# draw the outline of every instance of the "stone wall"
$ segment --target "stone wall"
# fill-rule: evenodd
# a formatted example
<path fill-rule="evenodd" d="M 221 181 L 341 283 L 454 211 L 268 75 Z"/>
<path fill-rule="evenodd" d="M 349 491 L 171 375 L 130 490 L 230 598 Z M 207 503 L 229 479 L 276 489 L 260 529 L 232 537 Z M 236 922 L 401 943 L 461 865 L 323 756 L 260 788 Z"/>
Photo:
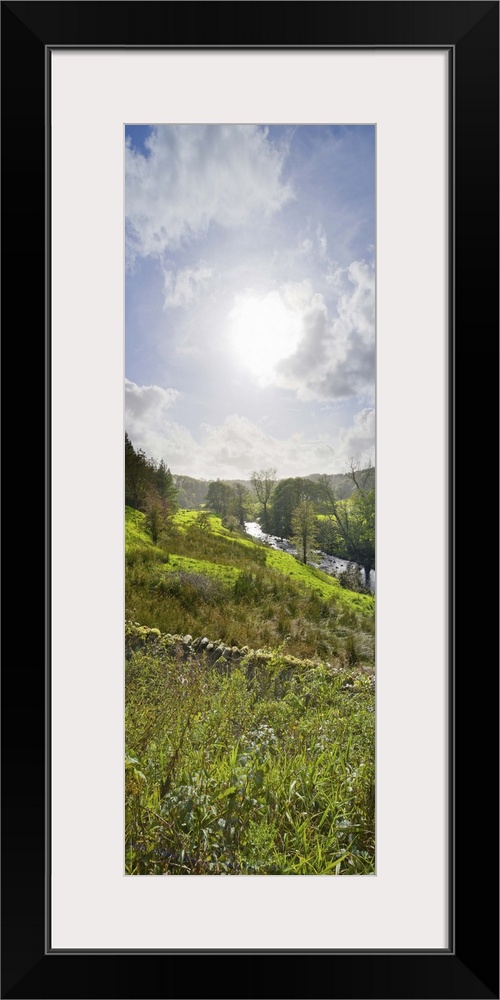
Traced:
<path fill-rule="evenodd" d="M 201 660 L 220 669 L 229 671 L 232 665 L 242 664 L 250 675 L 257 666 L 267 664 L 273 657 L 274 653 L 261 649 L 251 649 L 247 646 L 239 647 L 226 645 L 222 640 L 212 641 L 206 636 L 193 638 L 190 634 L 180 635 L 166 633 L 162 634 L 159 630 L 128 621 L 125 630 L 125 654 L 127 659 L 136 651 L 147 651 L 159 656 L 166 655 L 185 661 L 193 659 Z M 282 658 L 286 672 L 296 669 L 312 668 L 318 665 L 314 660 L 301 659 L 285 654 Z M 374 688 L 374 673 L 365 667 L 355 667 L 347 669 L 333 666 L 332 673 L 346 674 L 346 688 L 349 685 L 348 677 L 354 678 L 361 673 L 368 674 Z"/>

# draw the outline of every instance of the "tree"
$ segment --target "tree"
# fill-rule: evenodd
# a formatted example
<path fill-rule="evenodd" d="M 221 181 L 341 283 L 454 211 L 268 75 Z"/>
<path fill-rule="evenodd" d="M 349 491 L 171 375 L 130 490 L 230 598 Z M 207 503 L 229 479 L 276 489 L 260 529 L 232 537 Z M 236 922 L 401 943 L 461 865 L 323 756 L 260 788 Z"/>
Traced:
<path fill-rule="evenodd" d="M 150 474 L 146 456 L 143 450 L 136 451 L 126 433 L 125 436 L 125 504 L 140 509 L 145 498 L 150 478 Z"/>
<path fill-rule="evenodd" d="M 150 487 L 147 492 L 144 500 L 142 508 L 145 514 L 146 526 L 154 545 L 156 545 L 169 526 L 168 525 L 173 513 L 173 509 L 161 495 L 155 487 Z"/>
<path fill-rule="evenodd" d="M 282 480 L 277 484 L 272 497 L 272 505 L 269 519 L 272 533 L 282 538 L 290 538 L 292 533 L 292 513 L 302 500 L 314 500 L 317 493 L 317 486 L 313 481 L 303 478 L 297 477 Z"/>
<path fill-rule="evenodd" d="M 207 507 L 211 509 L 214 513 L 223 518 L 227 517 L 231 510 L 231 505 L 233 498 L 233 492 L 231 487 L 228 483 L 218 480 L 210 482 L 208 488 L 205 501 Z"/>
<path fill-rule="evenodd" d="M 175 474 L 173 478 L 177 493 L 177 501 L 180 507 L 186 509 L 190 509 L 199 508 L 205 501 L 208 483 L 204 480 L 199 480 L 191 477 Z"/>
<path fill-rule="evenodd" d="M 367 490 L 358 488 L 352 495 L 349 501 L 350 509 L 350 530 L 355 560 L 364 569 L 366 587 L 369 587 L 370 571 L 375 568 L 375 492 L 374 488 Z"/>
<path fill-rule="evenodd" d="M 339 532 L 335 519 L 328 516 L 323 516 L 318 522 L 318 531 L 317 538 L 319 548 L 324 552 L 330 555 L 336 555 L 340 556 L 343 549 L 343 539 Z"/>
<path fill-rule="evenodd" d="M 172 474 L 170 470 L 165 464 L 162 458 L 158 464 L 152 462 L 153 478 L 154 485 L 160 495 L 170 507 L 177 508 L 177 490 L 175 486 Z"/>
<path fill-rule="evenodd" d="M 307 557 L 317 544 L 316 531 L 316 513 L 314 505 L 311 500 L 302 500 L 292 513 L 292 530 L 293 532 L 292 541 L 301 557 L 303 563 L 307 564 Z"/>
<path fill-rule="evenodd" d="M 208 511 L 204 510 L 198 514 L 196 519 L 195 524 L 197 528 L 203 531 L 209 530 L 210 526 L 210 516 Z"/>
<path fill-rule="evenodd" d="M 151 507 L 152 499 L 159 498 L 166 510 L 172 513 L 177 507 L 177 491 L 174 484 L 172 475 L 162 458 L 158 464 L 153 458 L 147 458 L 142 448 L 136 452 L 126 432 L 125 437 L 125 504 L 146 512 L 146 507 Z"/>
<path fill-rule="evenodd" d="M 262 507 L 261 524 L 264 531 L 269 531 L 269 527 L 268 504 L 276 484 L 276 477 L 277 471 L 274 467 L 269 469 L 252 472 L 251 479 L 252 486 L 256 494 L 258 500 Z"/>
<path fill-rule="evenodd" d="M 348 474 L 355 487 L 350 498 L 340 498 L 331 484 L 328 476 L 322 476 L 319 482 L 320 496 L 336 530 L 340 550 L 336 554 L 356 563 L 364 569 L 367 588 L 371 570 L 375 568 L 375 490 L 373 484 L 373 468 L 361 469 L 356 461 L 350 460 Z"/>
<path fill-rule="evenodd" d="M 353 483 L 355 488 L 361 492 L 369 493 L 375 486 L 375 467 L 371 465 L 364 469 L 360 469 L 360 464 L 359 459 L 350 458 L 346 474 Z"/>
<path fill-rule="evenodd" d="M 233 510 L 234 516 L 237 518 L 239 526 L 244 527 L 248 514 L 248 491 L 242 483 L 236 482 L 233 489 Z"/>

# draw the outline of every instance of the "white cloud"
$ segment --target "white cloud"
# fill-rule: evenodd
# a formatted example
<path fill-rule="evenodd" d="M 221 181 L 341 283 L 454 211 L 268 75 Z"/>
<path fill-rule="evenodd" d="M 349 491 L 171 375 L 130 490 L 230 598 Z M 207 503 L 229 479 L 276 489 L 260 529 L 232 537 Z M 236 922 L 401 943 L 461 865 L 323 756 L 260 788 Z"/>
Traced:
<path fill-rule="evenodd" d="M 365 262 L 354 261 L 348 268 L 334 272 L 332 276 L 333 280 L 341 290 L 341 294 L 337 306 L 340 318 L 350 327 L 358 330 L 364 336 L 371 338 L 374 332 L 374 312 L 375 276 L 373 267 Z"/>
<path fill-rule="evenodd" d="M 282 297 L 285 304 L 292 309 L 299 312 L 307 309 L 313 295 L 313 291 L 311 283 L 309 279 L 305 279 L 301 281 L 289 281 L 281 286 L 280 291 Z"/>
<path fill-rule="evenodd" d="M 340 435 L 338 451 L 338 456 L 347 462 L 352 458 L 358 459 L 361 465 L 367 466 L 374 463 L 375 449 L 375 410 L 371 408 L 365 408 L 355 414 L 352 426 L 343 430 Z"/>
<path fill-rule="evenodd" d="M 125 379 L 125 428 L 135 449 L 144 451 L 147 457 L 158 460 L 163 459 L 172 471 L 181 472 L 185 457 L 198 454 L 198 446 L 187 428 L 171 420 L 169 411 L 181 395 L 176 389 L 164 389 L 156 385 L 150 386 L 140 385 Z M 193 470 L 192 475 L 198 474 Z"/>
<path fill-rule="evenodd" d="M 277 467 L 279 478 L 306 475 L 316 472 L 343 472 L 349 457 L 359 454 L 373 455 L 374 431 L 374 412 L 367 409 L 356 415 L 353 426 L 338 433 L 322 434 L 312 439 L 300 433 L 279 439 L 240 414 L 228 415 L 220 425 L 201 424 L 195 437 L 187 427 L 171 420 L 168 411 L 171 404 L 161 405 L 155 387 L 137 386 L 133 383 L 127 383 L 126 429 L 135 448 L 142 448 L 148 457 L 163 459 L 173 472 L 209 480 L 219 478 L 248 478 L 255 468 Z"/>
<path fill-rule="evenodd" d="M 258 461 L 263 468 L 275 465 L 277 441 L 260 427 L 244 417 L 234 414 L 227 417 L 220 426 L 202 425 L 202 430 L 204 434 L 203 449 L 209 457 L 214 469 L 225 469 L 224 475 L 236 477 L 240 474 L 237 470 L 246 468 L 248 476 Z"/>
<path fill-rule="evenodd" d="M 311 296 L 307 306 L 301 306 L 301 334 L 295 351 L 277 364 L 275 374 L 277 384 L 283 387 L 294 389 L 302 400 L 322 399 L 339 400 L 362 394 L 373 398 L 375 373 L 375 284 L 373 268 L 364 262 L 353 262 L 348 268 L 336 270 L 329 275 L 329 281 L 336 304 L 337 315 L 331 319 L 323 296 L 318 293 Z"/>
<path fill-rule="evenodd" d="M 276 380 L 279 385 L 296 389 L 300 397 L 306 398 L 311 396 L 310 384 L 315 377 L 315 373 L 321 371 L 326 362 L 328 342 L 328 311 L 322 295 L 317 293 L 310 296 L 308 302 L 303 302 L 300 307 L 300 335 L 296 349 L 288 358 L 284 359 L 277 365 Z"/>
<path fill-rule="evenodd" d="M 267 130 L 254 125 L 161 125 L 154 127 L 146 143 L 148 155 L 144 155 L 128 144 L 126 150 L 126 213 L 129 256 L 159 256 L 168 248 L 173 248 L 205 234 L 212 223 L 231 228 L 271 215 L 282 207 L 293 195 L 290 185 L 281 178 L 287 146 L 279 147 L 269 139 Z"/>
<path fill-rule="evenodd" d="M 203 438 L 200 448 L 200 461 L 205 461 L 205 478 L 248 478 L 254 469 L 276 467 L 279 478 L 311 474 L 331 467 L 334 450 L 329 437 L 323 436 L 312 441 L 299 432 L 285 439 L 278 439 L 245 417 L 232 413 L 218 426 L 202 425 Z"/>
<path fill-rule="evenodd" d="M 141 386 L 125 378 L 125 414 L 126 428 L 134 446 L 138 448 L 143 447 L 141 442 L 147 438 L 150 429 L 154 430 L 160 427 L 167 411 L 173 406 L 181 394 L 176 390 L 171 388 L 165 389 L 157 385 Z"/>
<path fill-rule="evenodd" d="M 293 391 L 301 401 L 327 400 L 337 401 L 359 396 L 366 403 L 373 401 L 375 377 L 375 285 L 373 268 L 364 262 L 353 262 L 349 267 L 331 272 L 327 296 L 314 290 L 310 280 L 288 281 L 263 297 L 249 289 L 235 295 L 233 307 L 228 316 L 229 343 L 233 351 L 261 387 L 273 385 Z"/>
<path fill-rule="evenodd" d="M 195 267 L 173 271 L 165 270 L 163 290 L 164 296 L 164 308 L 171 307 L 181 307 L 187 305 L 197 299 L 201 292 L 205 290 L 213 273 L 213 268 L 204 261 L 200 261 Z"/>

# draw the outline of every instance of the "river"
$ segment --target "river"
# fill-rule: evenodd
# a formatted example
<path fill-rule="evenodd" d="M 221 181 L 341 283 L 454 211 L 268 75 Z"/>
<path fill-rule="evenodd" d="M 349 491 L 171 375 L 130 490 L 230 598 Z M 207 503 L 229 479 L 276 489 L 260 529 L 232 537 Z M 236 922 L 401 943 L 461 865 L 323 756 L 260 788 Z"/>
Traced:
<path fill-rule="evenodd" d="M 296 548 L 286 539 L 282 539 L 276 536 L 265 533 L 257 522 L 245 522 L 245 530 L 250 536 L 267 544 L 273 548 L 281 550 L 293 555 L 296 555 Z M 313 564 L 330 575 L 337 576 L 349 567 L 355 564 L 334 555 L 329 555 L 317 549 L 318 561 Z M 375 593 L 375 572 L 373 569 L 370 573 L 369 589 Z M 360 566 L 362 582 L 365 584 L 365 570 Z"/>

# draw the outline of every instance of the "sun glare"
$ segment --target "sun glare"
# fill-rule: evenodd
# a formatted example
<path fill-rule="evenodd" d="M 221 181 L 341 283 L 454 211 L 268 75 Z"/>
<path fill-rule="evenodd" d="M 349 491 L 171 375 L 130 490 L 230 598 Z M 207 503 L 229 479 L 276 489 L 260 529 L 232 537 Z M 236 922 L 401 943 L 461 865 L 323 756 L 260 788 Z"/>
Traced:
<path fill-rule="evenodd" d="M 263 298 L 252 295 L 238 297 L 236 304 L 230 314 L 230 332 L 232 344 L 241 363 L 257 378 L 261 385 L 268 384 L 272 379 L 272 374 L 277 363 L 291 354 L 296 348 L 299 337 L 299 316 L 285 305 L 278 292 L 272 292 Z"/>

